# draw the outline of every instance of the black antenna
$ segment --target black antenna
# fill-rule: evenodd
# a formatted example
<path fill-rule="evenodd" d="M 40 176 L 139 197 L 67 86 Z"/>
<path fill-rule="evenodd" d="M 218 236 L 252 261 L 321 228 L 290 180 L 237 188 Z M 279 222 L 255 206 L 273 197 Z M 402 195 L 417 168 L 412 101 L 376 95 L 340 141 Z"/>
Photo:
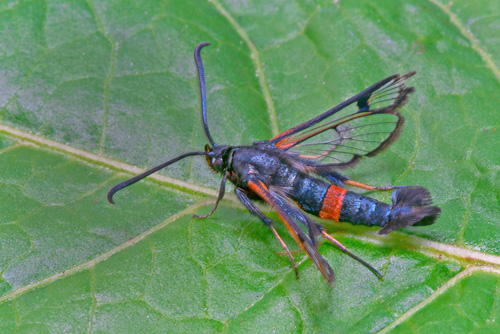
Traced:
<path fill-rule="evenodd" d="M 161 164 L 146 171 L 138 175 L 120 183 L 111 188 L 108 192 L 107 197 L 108 201 L 112 204 L 114 204 L 113 197 L 116 192 L 139 181 L 140 180 L 156 172 L 161 169 L 186 157 L 200 155 L 211 155 L 211 152 L 190 152 L 181 155 L 173 159 Z"/>
<path fill-rule="evenodd" d="M 207 138 L 213 147 L 217 146 L 214 142 L 209 132 L 207 118 L 206 95 L 204 71 L 203 63 L 200 55 L 201 49 L 206 46 L 211 44 L 207 42 L 204 42 L 197 45 L 194 52 L 194 56 L 198 71 L 200 91 L 201 95 L 202 115 L 204 130 Z M 107 198 L 110 203 L 114 204 L 113 197 L 115 193 L 124 188 L 133 184 L 167 166 L 189 156 L 202 155 L 209 156 L 214 154 L 211 152 L 190 152 L 179 156 L 162 164 L 148 170 L 141 174 L 131 178 L 116 185 L 110 189 L 107 195 Z"/>
<path fill-rule="evenodd" d="M 217 146 L 213 140 L 209 132 L 207 118 L 206 94 L 204 68 L 200 53 L 202 48 L 211 44 L 208 42 L 202 42 L 196 46 L 194 53 L 194 58 L 197 66 L 198 72 L 200 92 L 201 97 L 202 113 L 203 124 L 205 133 L 207 138 L 213 147 Z"/>

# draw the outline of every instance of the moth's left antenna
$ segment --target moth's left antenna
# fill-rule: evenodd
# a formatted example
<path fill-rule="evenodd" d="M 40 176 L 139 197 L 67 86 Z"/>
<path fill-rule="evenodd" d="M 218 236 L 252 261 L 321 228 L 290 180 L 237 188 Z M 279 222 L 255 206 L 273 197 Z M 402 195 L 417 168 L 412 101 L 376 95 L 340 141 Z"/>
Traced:
<path fill-rule="evenodd" d="M 194 53 L 194 58 L 197 66 L 199 81 L 200 93 L 201 97 L 202 113 L 203 124 L 205 133 L 207 138 L 212 146 L 213 147 L 217 146 L 213 140 L 210 134 L 208 127 L 207 115 L 206 94 L 205 81 L 204 68 L 200 53 L 202 48 L 211 44 L 208 42 L 202 42 L 196 46 Z"/>

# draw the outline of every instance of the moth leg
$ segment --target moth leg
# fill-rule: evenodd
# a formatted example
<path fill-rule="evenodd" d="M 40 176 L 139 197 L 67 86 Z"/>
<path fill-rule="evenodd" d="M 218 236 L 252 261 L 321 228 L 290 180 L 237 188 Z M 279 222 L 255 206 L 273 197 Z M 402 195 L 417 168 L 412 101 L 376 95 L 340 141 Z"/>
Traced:
<path fill-rule="evenodd" d="M 204 215 L 193 215 L 193 218 L 206 218 L 213 214 L 214 212 L 217 208 L 219 203 L 222 199 L 224 197 L 225 191 L 225 186 L 227 179 L 228 173 L 226 172 L 223 177 L 220 187 L 218 197 L 215 204 L 213 208 L 208 214 Z"/>
<path fill-rule="evenodd" d="M 237 196 L 240 201 L 251 213 L 255 215 L 263 221 L 265 225 L 267 225 L 272 231 L 275 236 L 278 240 L 281 245 L 284 249 L 289 258 L 292 263 L 295 273 L 297 280 L 299 277 L 297 267 L 293 257 L 286 244 L 282 239 L 274 228 L 272 220 L 266 216 L 252 203 L 250 199 L 244 191 L 240 188 L 235 188 L 235 192 Z"/>
<path fill-rule="evenodd" d="M 367 268 L 379 278 L 383 278 L 383 275 L 373 267 L 369 264 L 351 252 L 342 244 L 330 235 L 325 231 L 323 230 L 321 233 L 324 238 L 329 241 L 333 244 L 343 252 L 362 264 Z"/>
<path fill-rule="evenodd" d="M 302 249 L 298 249 L 294 251 L 289 252 L 293 255 L 299 253 L 303 250 Z M 283 252 L 278 252 L 275 254 L 280 255 L 284 255 L 287 253 Z"/>
<path fill-rule="evenodd" d="M 248 186 L 251 191 L 265 201 L 275 209 L 279 215 L 283 223 L 291 235 L 306 253 L 320 271 L 329 284 L 333 285 L 334 278 L 335 276 L 333 270 L 325 259 L 321 256 L 314 243 L 309 236 L 305 234 L 294 219 L 299 219 L 295 216 L 299 214 L 291 205 L 285 201 L 283 201 L 269 190 L 266 184 L 262 181 L 260 177 L 254 173 L 248 174 Z M 303 214 L 299 221 L 303 221 L 307 223 L 307 220 Z M 289 212 L 295 212 L 292 214 Z"/>
<path fill-rule="evenodd" d="M 241 188 L 238 187 L 234 190 L 237 196 L 240 201 L 250 212 L 251 213 L 259 218 L 267 225 L 272 225 L 273 221 L 262 213 L 251 201 L 246 192 L 246 191 Z"/>
<path fill-rule="evenodd" d="M 378 187 L 365 184 L 349 179 L 348 177 L 336 171 L 332 170 L 328 168 L 325 169 L 321 167 L 316 167 L 316 172 L 320 175 L 325 178 L 334 185 L 342 187 L 343 185 L 347 185 L 371 191 L 380 191 L 393 190 L 407 186 L 386 186 Z"/>
<path fill-rule="evenodd" d="M 380 187 L 372 186 L 355 181 L 348 179 L 343 182 L 344 184 L 364 189 L 371 191 L 378 191 L 383 190 L 381 191 L 393 190 L 405 187 L 408 187 L 406 186 L 382 186 Z"/>
<path fill-rule="evenodd" d="M 292 254 L 288 248 L 286 244 L 282 239 L 278 233 L 275 229 L 273 225 L 269 225 L 273 233 L 280 243 L 281 245 L 284 249 L 289 258 L 292 263 L 295 273 L 296 278 L 298 279 L 299 277 L 298 270 Z"/>
<path fill-rule="evenodd" d="M 323 177 L 327 180 L 333 184 L 337 186 L 342 187 L 345 182 L 349 180 L 350 179 L 346 176 L 328 167 L 320 166 L 319 166 L 315 168 L 315 172 L 319 175 Z"/>

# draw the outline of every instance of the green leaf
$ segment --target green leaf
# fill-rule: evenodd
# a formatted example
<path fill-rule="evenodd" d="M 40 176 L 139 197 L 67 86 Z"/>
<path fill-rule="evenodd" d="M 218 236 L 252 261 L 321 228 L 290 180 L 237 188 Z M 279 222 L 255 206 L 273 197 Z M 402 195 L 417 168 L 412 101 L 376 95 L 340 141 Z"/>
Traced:
<path fill-rule="evenodd" d="M 494 36 L 498 36 L 500 5 L 495 1 L 457 2 L 319 1 L 315 2 L 243 1 L 13 1 L 0 2 L 0 332 L 4 333 L 166 333 L 244 333 L 485 332 L 498 332 L 500 272 L 500 136 L 499 125 L 500 47 Z M 385 275 L 381 282 L 360 265 L 327 243 L 318 247 L 336 272 L 335 288 L 330 287 L 303 253 L 295 254 L 300 277 L 296 280 L 294 271 L 272 233 L 228 194 L 216 212 L 206 220 L 192 219 L 194 213 L 207 213 L 213 205 L 220 180 L 198 156 L 184 160 L 116 195 L 114 207 L 106 202 L 106 192 L 113 184 L 187 151 L 202 150 L 206 141 L 200 121 L 197 76 L 192 57 L 193 48 L 204 40 L 213 44 L 202 51 L 207 78 L 210 131 L 218 144 L 243 145 L 265 139 L 318 114 L 390 74 L 418 71 L 411 84 L 417 88 L 403 112 L 407 120 L 402 137 L 389 150 L 344 172 L 359 182 L 377 185 L 419 184 L 428 188 L 443 211 L 435 225 L 406 229 L 381 238 L 374 229 L 322 221 L 331 234 Z M 280 224 L 278 231 L 293 251 L 298 247 Z M 389 202 L 388 192 L 369 195 Z"/>

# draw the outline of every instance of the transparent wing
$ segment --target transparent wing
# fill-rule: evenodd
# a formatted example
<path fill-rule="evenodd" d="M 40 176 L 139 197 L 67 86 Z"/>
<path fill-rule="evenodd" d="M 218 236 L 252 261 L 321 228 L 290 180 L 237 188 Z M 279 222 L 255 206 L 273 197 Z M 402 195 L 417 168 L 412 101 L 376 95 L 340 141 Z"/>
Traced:
<path fill-rule="evenodd" d="M 373 156 L 387 147 L 399 137 L 404 121 L 404 119 L 399 112 L 395 111 L 389 113 L 379 113 L 375 114 L 371 113 L 356 114 L 343 121 L 336 122 L 323 129 L 318 133 L 291 146 L 288 151 L 297 153 L 298 157 L 309 160 L 314 160 L 323 163 L 341 166 L 347 166 L 357 161 L 361 156 Z"/>
<path fill-rule="evenodd" d="M 416 72 L 411 72 L 402 76 L 396 75 L 387 78 L 375 84 L 337 106 L 311 120 L 286 131 L 270 140 L 277 148 L 297 153 L 299 158 L 310 160 L 335 166 L 347 166 L 353 164 L 363 156 L 373 156 L 387 147 L 398 138 L 404 122 L 404 118 L 398 111 L 406 102 L 409 94 L 414 91 L 413 87 L 406 87 L 404 82 Z"/>

